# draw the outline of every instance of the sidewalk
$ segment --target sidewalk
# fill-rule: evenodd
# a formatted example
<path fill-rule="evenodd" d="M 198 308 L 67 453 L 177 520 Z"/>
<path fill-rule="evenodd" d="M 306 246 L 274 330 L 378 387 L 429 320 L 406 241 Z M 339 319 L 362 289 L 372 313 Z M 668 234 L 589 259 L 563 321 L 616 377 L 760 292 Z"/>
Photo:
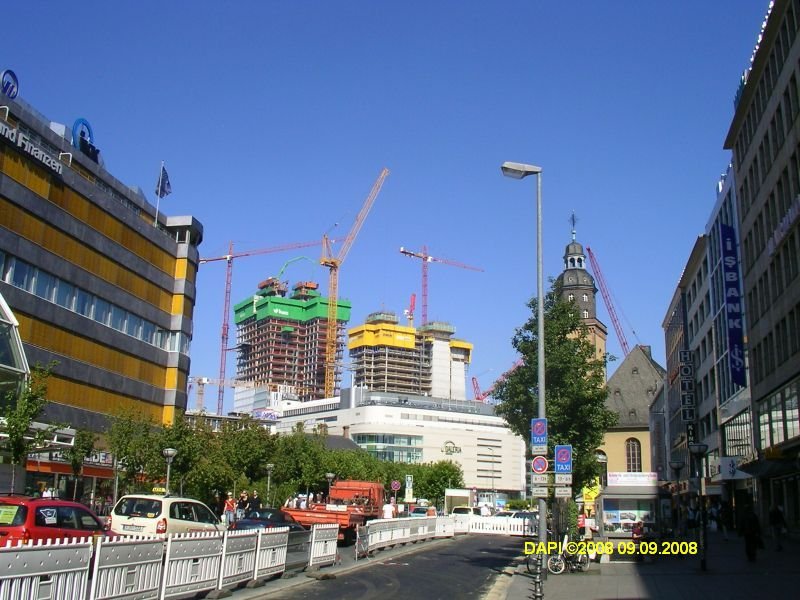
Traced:
<path fill-rule="evenodd" d="M 593 563 L 587 573 L 549 574 L 544 584 L 544 599 L 549 600 L 608 600 L 617 599 L 686 600 L 696 598 L 708 600 L 716 598 L 752 600 L 756 598 L 782 599 L 797 598 L 800 587 L 800 542 L 785 540 L 783 552 L 776 552 L 771 539 L 765 539 L 766 549 L 760 550 L 755 564 L 746 561 L 743 539 L 733 534 L 727 542 L 720 533 L 708 532 L 707 571 L 701 571 L 699 556 L 658 557 L 651 563 L 614 561 L 602 564 Z M 533 580 L 523 564 L 517 567 L 506 596 L 507 600 L 527 600 L 533 597 Z"/>

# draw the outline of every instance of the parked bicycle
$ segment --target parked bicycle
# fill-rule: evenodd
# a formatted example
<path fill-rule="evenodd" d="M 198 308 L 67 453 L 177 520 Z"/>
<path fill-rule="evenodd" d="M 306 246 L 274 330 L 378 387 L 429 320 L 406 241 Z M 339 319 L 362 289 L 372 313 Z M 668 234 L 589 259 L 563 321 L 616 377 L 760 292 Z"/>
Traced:
<path fill-rule="evenodd" d="M 546 562 L 547 570 L 551 573 L 557 575 L 562 573 L 569 568 L 569 572 L 583 572 L 588 570 L 590 562 L 590 556 L 586 554 L 573 554 L 568 551 L 569 536 L 565 534 L 561 547 L 561 552 L 548 557 Z"/>

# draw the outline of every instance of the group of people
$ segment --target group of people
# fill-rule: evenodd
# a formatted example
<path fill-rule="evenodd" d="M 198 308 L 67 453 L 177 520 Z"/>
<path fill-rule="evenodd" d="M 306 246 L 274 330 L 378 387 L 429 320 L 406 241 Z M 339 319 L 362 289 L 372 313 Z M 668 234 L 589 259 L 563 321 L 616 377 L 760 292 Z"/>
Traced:
<path fill-rule="evenodd" d="M 250 513 L 261 509 L 263 505 L 258 495 L 257 490 L 253 490 L 251 497 L 246 490 L 242 490 L 237 501 L 232 492 L 228 492 L 222 503 L 221 511 L 225 524 L 229 527 L 234 521 L 244 519 Z"/>

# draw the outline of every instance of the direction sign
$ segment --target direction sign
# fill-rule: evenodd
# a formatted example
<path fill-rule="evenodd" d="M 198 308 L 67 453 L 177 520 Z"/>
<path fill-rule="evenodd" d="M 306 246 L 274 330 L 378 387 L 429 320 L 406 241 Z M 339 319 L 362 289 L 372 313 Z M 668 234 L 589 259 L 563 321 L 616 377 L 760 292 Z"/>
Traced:
<path fill-rule="evenodd" d="M 531 462 L 531 468 L 534 473 L 540 474 L 545 473 L 548 469 L 549 463 L 547 459 L 543 456 L 535 456 Z"/>
<path fill-rule="evenodd" d="M 555 473 L 572 473 L 572 445 L 555 445 Z"/>
<path fill-rule="evenodd" d="M 564 497 L 568 498 L 572 496 L 572 487 L 555 487 L 555 497 Z"/>
<path fill-rule="evenodd" d="M 542 497 L 546 498 L 548 495 L 548 487 L 537 486 L 531 488 L 531 493 L 532 497 Z"/>
<path fill-rule="evenodd" d="M 548 474 L 531 474 L 531 484 L 548 484 Z"/>
<path fill-rule="evenodd" d="M 571 473 L 567 474 L 555 474 L 555 484 L 563 484 L 572 485 L 572 474 Z"/>
<path fill-rule="evenodd" d="M 391 489 L 394 491 L 398 491 L 401 487 L 401 482 L 397 480 L 393 480 L 391 483 Z"/>
<path fill-rule="evenodd" d="M 531 451 L 535 454 L 542 454 L 547 452 L 547 418 L 535 418 L 531 420 Z"/>

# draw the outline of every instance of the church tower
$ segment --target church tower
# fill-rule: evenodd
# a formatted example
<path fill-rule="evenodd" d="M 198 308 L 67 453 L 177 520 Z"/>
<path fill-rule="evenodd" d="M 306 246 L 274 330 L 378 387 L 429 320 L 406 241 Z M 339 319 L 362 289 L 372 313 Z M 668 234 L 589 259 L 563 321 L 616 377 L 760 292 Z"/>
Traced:
<path fill-rule="evenodd" d="M 607 328 L 597 317 L 596 306 L 596 294 L 598 290 L 595 284 L 594 279 L 587 269 L 587 264 L 583 246 L 576 241 L 576 218 L 574 213 L 571 218 L 572 226 L 572 240 L 566 247 L 564 258 L 564 270 L 558 277 L 557 281 L 561 284 L 562 298 L 567 301 L 574 301 L 582 321 L 587 327 L 589 340 L 595 348 L 595 356 L 604 361 L 606 352 Z"/>

